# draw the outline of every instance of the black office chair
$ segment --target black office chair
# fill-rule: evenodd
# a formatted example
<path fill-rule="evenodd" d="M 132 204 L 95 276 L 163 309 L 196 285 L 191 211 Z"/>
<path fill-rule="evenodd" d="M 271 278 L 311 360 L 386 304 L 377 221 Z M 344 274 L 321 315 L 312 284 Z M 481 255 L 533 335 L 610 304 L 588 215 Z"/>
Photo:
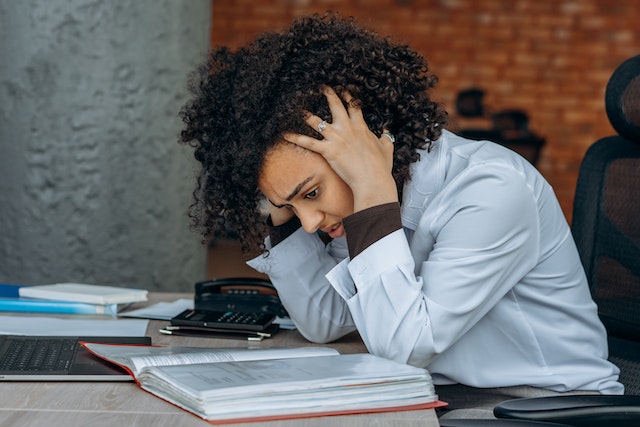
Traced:
<path fill-rule="evenodd" d="M 587 276 L 590 287 L 609 337 L 610 358 L 621 370 L 620 380 L 625 386 L 625 396 L 585 395 L 568 395 L 549 397 L 514 399 L 500 403 L 493 409 L 498 420 L 453 420 L 459 424 L 442 424 L 451 427 L 499 426 L 506 419 L 548 423 L 558 423 L 581 427 L 611 426 L 622 427 L 640 427 L 640 54 L 624 62 L 613 74 L 606 89 L 606 110 L 610 121 L 619 135 L 600 139 L 589 148 L 581 165 L 574 203 L 572 230 Z"/>
<path fill-rule="evenodd" d="M 488 426 L 495 427 L 572 427 L 566 424 L 563 424 L 544 422 L 531 421 L 527 420 L 505 419 L 494 419 L 490 420 L 480 419 L 445 419 L 443 420 L 439 420 L 440 427 L 484 427 Z"/>
<path fill-rule="evenodd" d="M 621 370 L 620 380 L 625 386 L 625 396 L 566 396 L 511 400 L 497 405 L 493 413 L 498 417 L 560 422 L 576 426 L 640 426 L 640 54 L 624 62 L 613 74 L 606 89 L 606 110 L 610 121 L 619 135 L 600 139 L 589 148 L 581 165 L 574 203 L 572 230 L 587 276 L 591 291 L 608 334 L 610 358 Z"/>

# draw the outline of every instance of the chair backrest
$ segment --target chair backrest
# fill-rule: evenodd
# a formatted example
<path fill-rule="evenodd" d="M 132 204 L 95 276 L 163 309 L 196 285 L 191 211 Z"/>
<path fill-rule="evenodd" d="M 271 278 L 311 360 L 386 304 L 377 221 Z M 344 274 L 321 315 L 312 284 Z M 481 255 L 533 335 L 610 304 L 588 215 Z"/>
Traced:
<path fill-rule="evenodd" d="M 585 156 L 581 166 L 575 198 L 572 228 L 593 296 L 598 304 L 601 317 L 611 335 L 640 341 L 640 142 L 633 142 L 620 137 L 613 136 L 600 140 L 590 147 Z"/>
<path fill-rule="evenodd" d="M 640 55 L 627 61 L 616 70 L 607 86 L 606 105 L 610 121 L 621 135 L 604 138 L 598 141 L 589 148 L 582 162 L 574 202 L 572 229 L 588 279 L 592 293 L 599 306 L 601 316 L 611 335 L 640 340 L 640 118 L 638 114 L 640 102 Z"/>
<path fill-rule="evenodd" d="M 593 297 L 598 305 L 599 314 L 609 334 L 611 359 L 621 368 L 621 380 L 627 388 L 627 393 L 640 394 L 640 309 L 640 55 L 624 62 L 611 77 L 606 92 L 606 108 L 610 121 L 619 135 L 603 138 L 592 145 L 587 151 L 581 165 L 574 202 L 572 230 L 587 276 Z"/>

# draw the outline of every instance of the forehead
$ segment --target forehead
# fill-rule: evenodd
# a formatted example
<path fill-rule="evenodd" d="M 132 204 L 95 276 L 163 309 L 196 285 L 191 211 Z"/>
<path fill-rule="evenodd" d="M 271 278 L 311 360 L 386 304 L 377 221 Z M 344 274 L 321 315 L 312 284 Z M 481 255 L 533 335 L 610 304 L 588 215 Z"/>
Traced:
<path fill-rule="evenodd" d="M 289 143 L 280 143 L 269 150 L 265 156 L 258 178 L 258 184 L 260 189 L 267 197 L 282 199 L 286 197 L 302 182 L 311 177 L 315 176 L 323 165 L 324 159 L 318 154 Z"/>

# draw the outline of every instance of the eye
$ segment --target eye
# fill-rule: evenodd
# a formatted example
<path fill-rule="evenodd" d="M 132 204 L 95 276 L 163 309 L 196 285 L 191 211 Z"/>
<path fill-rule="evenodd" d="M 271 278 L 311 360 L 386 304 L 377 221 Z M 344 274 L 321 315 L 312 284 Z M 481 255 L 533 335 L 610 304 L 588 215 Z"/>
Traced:
<path fill-rule="evenodd" d="M 304 196 L 305 199 L 314 199 L 318 197 L 318 188 L 315 188 Z"/>

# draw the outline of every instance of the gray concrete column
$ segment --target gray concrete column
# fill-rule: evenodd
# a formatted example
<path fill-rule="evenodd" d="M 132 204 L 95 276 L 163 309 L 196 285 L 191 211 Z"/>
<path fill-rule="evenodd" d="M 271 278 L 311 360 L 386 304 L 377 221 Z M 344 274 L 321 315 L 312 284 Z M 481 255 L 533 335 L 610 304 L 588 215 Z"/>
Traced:
<path fill-rule="evenodd" d="M 152 290 L 193 290 L 193 283 L 205 275 L 205 248 L 200 242 L 200 236 L 190 230 L 186 212 L 194 185 L 195 162 L 191 150 L 177 144 L 181 124 L 177 114 L 186 97 L 187 73 L 204 58 L 209 44 L 211 0 L 0 0 L 0 282 L 32 284 L 70 281 L 143 287 Z"/>

